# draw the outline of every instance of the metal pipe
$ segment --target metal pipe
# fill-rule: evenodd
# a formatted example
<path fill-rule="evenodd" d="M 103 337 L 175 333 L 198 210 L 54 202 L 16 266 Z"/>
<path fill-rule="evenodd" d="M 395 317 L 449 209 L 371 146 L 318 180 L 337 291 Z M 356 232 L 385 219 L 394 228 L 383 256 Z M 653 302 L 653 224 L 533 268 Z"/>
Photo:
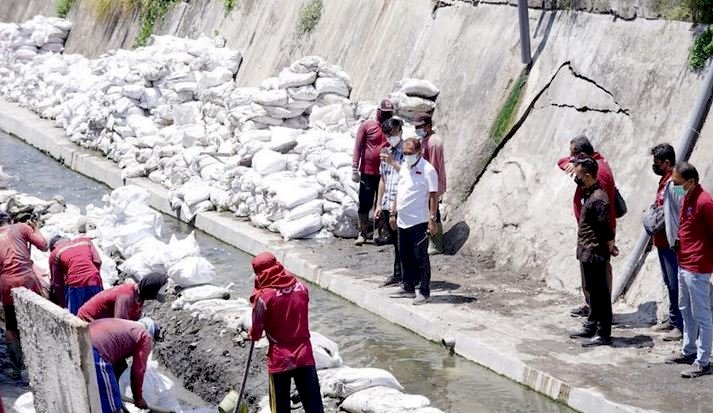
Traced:
<path fill-rule="evenodd" d="M 707 117 L 709 110 L 709 105 L 713 91 L 713 65 L 710 65 L 704 80 L 702 88 L 695 103 L 691 116 L 681 139 L 676 149 L 677 157 L 676 161 L 679 162 L 688 160 L 694 148 L 701 129 Z M 612 291 L 612 302 L 616 301 L 634 281 L 645 259 L 648 252 L 647 247 L 651 238 L 646 231 L 642 230 L 633 250 L 629 255 L 622 277 L 618 278 L 617 282 Z"/>
<path fill-rule="evenodd" d="M 525 66 L 530 67 L 532 60 L 531 56 L 530 41 L 529 18 L 528 4 L 527 0 L 518 0 L 519 27 L 520 33 L 521 55 L 522 62 Z"/>

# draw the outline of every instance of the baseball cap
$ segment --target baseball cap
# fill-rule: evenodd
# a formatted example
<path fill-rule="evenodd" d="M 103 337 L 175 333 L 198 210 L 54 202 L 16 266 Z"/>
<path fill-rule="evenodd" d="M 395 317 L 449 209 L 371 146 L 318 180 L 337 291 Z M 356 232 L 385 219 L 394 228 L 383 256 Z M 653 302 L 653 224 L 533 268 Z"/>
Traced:
<path fill-rule="evenodd" d="M 413 126 L 421 126 L 426 124 L 431 125 L 432 123 L 432 115 L 427 113 L 419 113 L 414 116 Z"/>
<path fill-rule="evenodd" d="M 383 99 L 380 104 L 379 108 L 383 113 L 383 111 L 387 112 L 391 112 L 395 111 L 393 103 L 388 99 Z"/>

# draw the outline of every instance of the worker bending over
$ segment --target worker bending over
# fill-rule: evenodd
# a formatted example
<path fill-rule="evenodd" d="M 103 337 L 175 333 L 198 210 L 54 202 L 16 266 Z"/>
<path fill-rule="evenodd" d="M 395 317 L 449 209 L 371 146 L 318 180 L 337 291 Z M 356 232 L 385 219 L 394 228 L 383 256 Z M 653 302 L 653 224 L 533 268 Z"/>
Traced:
<path fill-rule="evenodd" d="M 160 302 L 165 302 L 165 291 L 168 278 L 166 274 L 152 273 L 141 279 L 138 284 L 126 283 L 101 292 L 94 296 L 81 307 L 78 312 L 78 317 L 83 320 L 89 322 L 99 319 L 108 318 L 117 318 L 137 321 L 141 316 L 145 300 L 156 300 Z"/>
<path fill-rule="evenodd" d="M 80 307 L 95 295 L 102 291 L 102 280 L 100 275 L 101 259 L 90 238 L 86 237 L 80 237 L 72 240 L 59 236 L 54 236 L 49 243 L 49 248 L 51 252 L 49 258 L 49 265 L 51 277 L 51 300 L 56 304 L 69 310 L 72 314 L 76 315 Z"/>

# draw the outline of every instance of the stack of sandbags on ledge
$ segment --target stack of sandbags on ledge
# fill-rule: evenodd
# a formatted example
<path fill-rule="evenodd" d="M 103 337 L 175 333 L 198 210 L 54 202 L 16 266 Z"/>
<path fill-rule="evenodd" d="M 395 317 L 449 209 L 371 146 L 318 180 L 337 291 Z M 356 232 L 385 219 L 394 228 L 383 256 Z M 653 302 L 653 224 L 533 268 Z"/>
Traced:
<path fill-rule="evenodd" d="M 396 91 L 390 94 L 389 97 L 394 105 L 398 115 L 407 120 L 412 120 L 415 115 L 422 112 L 431 113 L 435 110 L 437 96 L 440 92 L 438 88 L 428 80 L 409 78 L 404 78 L 396 83 Z"/>

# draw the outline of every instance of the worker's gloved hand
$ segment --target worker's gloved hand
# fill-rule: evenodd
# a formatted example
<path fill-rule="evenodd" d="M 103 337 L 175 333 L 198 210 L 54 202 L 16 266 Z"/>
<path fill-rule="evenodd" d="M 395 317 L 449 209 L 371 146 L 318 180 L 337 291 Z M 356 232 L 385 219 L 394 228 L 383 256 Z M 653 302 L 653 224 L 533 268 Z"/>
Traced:
<path fill-rule="evenodd" d="M 352 173 L 352 181 L 356 183 L 359 183 L 360 181 L 360 175 L 359 171 L 355 170 Z"/>
<path fill-rule="evenodd" d="M 148 406 L 146 401 L 142 398 L 141 399 L 135 400 L 134 401 L 134 406 L 140 409 L 148 409 Z"/>

